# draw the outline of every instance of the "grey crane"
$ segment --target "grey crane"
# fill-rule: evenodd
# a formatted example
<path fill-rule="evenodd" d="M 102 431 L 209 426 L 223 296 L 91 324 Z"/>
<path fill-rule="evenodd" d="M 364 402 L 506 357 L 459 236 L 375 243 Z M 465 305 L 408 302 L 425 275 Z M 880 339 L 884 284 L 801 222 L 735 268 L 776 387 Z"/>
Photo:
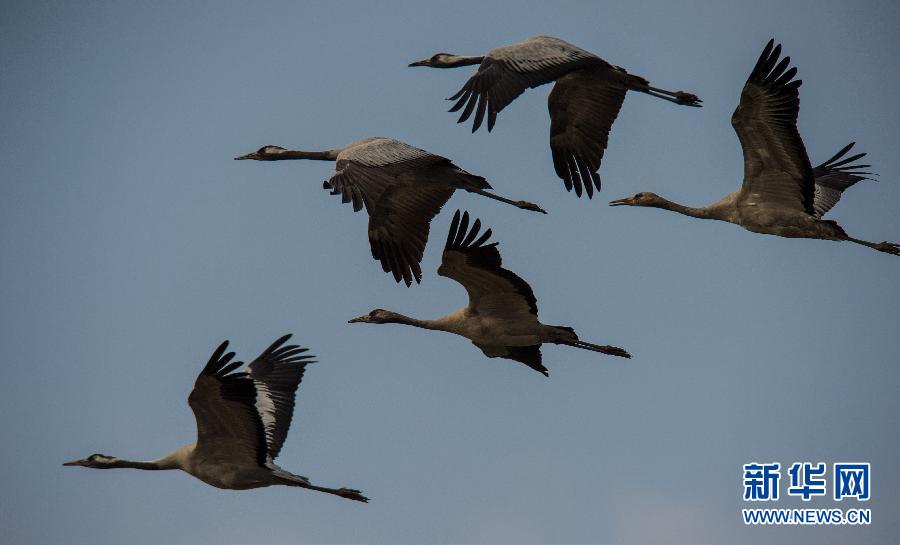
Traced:
<path fill-rule="evenodd" d="M 229 344 L 227 340 L 216 349 L 197 379 L 187 400 L 196 418 L 198 436 L 196 443 L 184 446 L 159 459 L 151 461 L 132 461 L 96 453 L 86 458 L 65 463 L 64 466 L 80 466 L 100 469 L 127 468 L 150 470 L 164 470 L 179 469 L 217 488 L 241 490 L 277 485 L 293 486 L 319 491 L 362 502 L 369 501 L 359 491 L 347 488 L 334 489 L 313 485 L 307 478 L 288 472 L 274 463 L 283 445 L 291 423 L 296 391 L 308 364 L 313 362 L 313 356 L 304 354 L 308 350 L 295 345 L 284 345 L 291 335 L 285 335 L 274 342 L 242 371 L 234 371 L 244 363 L 232 360 L 236 353 L 226 351 Z"/>
<path fill-rule="evenodd" d="M 480 234 L 481 222 L 478 218 L 469 230 L 469 212 L 461 214 L 458 210 L 453 218 L 437 274 L 458 281 L 468 291 L 469 301 L 467 306 L 436 320 L 420 320 L 382 309 L 376 309 L 365 315 L 349 320 L 349 323 L 398 323 L 426 329 L 450 332 L 467 338 L 489 358 L 499 357 L 518 361 L 549 377 L 549 372 L 542 362 L 541 347 L 543 343 L 561 344 L 621 357 L 630 358 L 630 353 L 615 346 L 603 346 L 581 341 L 572 327 L 541 324 L 539 320 L 536 299 L 528 283 L 511 271 L 503 268 L 497 242 L 487 243 L 491 235 L 490 228 Z"/>
<path fill-rule="evenodd" d="M 413 281 L 421 282 L 420 264 L 428 236 L 430 222 L 457 189 L 484 196 L 522 209 L 546 213 L 539 205 L 524 201 L 515 201 L 490 192 L 491 186 L 483 177 L 466 172 L 446 158 L 390 138 L 372 137 L 354 142 L 344 147 L 325 151 L 288 150 L 277 146 L 264 146 L 255 152 L 240 156 L 234 159 L 269 161 L 305 159 L 336 161 L 336 170 L 323 185 L 335 195 L 340 194 L 344 203 L 351 203 L 355 212 L 365 208 L 369 215 L 368 234 L 372 257 L 380 262 L 384 272 L 391 272 L 398 283 L 402 280 L 409 287 Z"/>
<path fill-rule="evenodd" d="M 651 86 L 645 78 L 635 75 L 561 39 L 548 36 L 535 36 L 516 44 L 495 48 L 483 56 L 463 56 L 446 53 L 438 53 L 427 59 L 414 62 L 409 65 L 448 68 L 478 64 L 478 70 L 457 93 L 447 100 L 457 100 L 450 111 L 462 110 L 458 122 L 463 123 L 475 112 L 472 133 L 479 129 L 486 115 L 488 132 L 492 130 L 498 113 L 527 89 L 556 81 L 547 101 L 551 120 L 550 144 L 555 171 L 569 192 L 573 189 L 579 198 L 584 191 L 590 199 L 595 188 L 601 190 L 601 180 L 597 172 L 607 146 L 610 129 L 629 90 L 637 91 L 682 105 L 699 106 L 701 101 L 696 95 L 681 91 L 669 91 Z"/>
<path fill-rule="evenodd" d="M 743 89 L 739 103 L 732 117 L 732 123 L 741 143 L 744 159 L 744 180 L 739 190 L 708 206 L 697 208 L 683 206 L 649 192 L 640 192 L 632 197 L 609 202 L 613 206 L 623 205 L 661 208 L 693 217 L 731 222 L 753 232 L 793 238 L 810 238 L 852 242 L 894 255 L 900 255 L 900 245 L 888 242 L 874 243 L 850 237 L 836 221 L 820 219 L 838 200 L 843 190 L 864 177 L 866 173 L 854 173 L 854 167 L 842 166 L 865 155 L 863 154 L 836 162 L 851 146 L 813 170 L 797 127 L 800 80 L 793 79 L 797 72 L 796 66 L 789 69 L 790 57 L 779 60 L 782 48 L 771 39 L 762 52 Z M 865 168 L 870 165 L 860 165 L 856 168 Z"/>

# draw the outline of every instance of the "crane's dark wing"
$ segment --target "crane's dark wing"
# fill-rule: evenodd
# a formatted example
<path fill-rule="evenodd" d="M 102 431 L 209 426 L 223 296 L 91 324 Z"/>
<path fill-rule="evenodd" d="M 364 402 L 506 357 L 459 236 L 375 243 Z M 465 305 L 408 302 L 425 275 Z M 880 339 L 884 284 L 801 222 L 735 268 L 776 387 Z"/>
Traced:
<path fill-rule="evenodd" d="M 535 297 L 531 288 L 524 280 L 512 272 L 503 268 L 500 254 L 497 248 L 497 242 L 486 244 L 492 232 L 488 228 L 479 238 L 481 223 L 478 218 L 469 230 L 469 216 L 467 212 L 461 214 L 457 210 L 452 221 L 438 274 L 456 280 L 467 290 L 469 297 L 468 312 L 506 319 L 526 318 L 535 319 L 538 311 Z"/>
<path fill-rule="evenodd" d="M 263 465 L 267 462 L 265 429 L 256 408 L 257 391 L 254 382 L 246 372 L 232 372 L 244 363 L 239 361 L 230 362 L 235 354 L 231 352 L 225 353 L 228 345 L 227 340 L 217 348 L 196 380 L 193 391 L 189 395 L 188 402 L 195 415 L 198 433 L 196 448 L 205 458 L 224 463 L 235 463 L 241 465 Z"/>
<path fill-rule="evenodd" d="M 291 335 L 287 335 L 277 340 L 243 371 L 234 371 L 244 363 L 237 361 L 231 362 L 234 352 L 225 353 L 229 341 L 223 342 L 215 351 L 197 379 L 188 401 L 195 415 L 198 431 L 197 450 L 205 457 L 219 462 L 266 466 L 278 455 L 290 425 L 294 404 L 294 395 L 307 363 L 311 363 L 311 356 L 300 355 L 307 350 L 294 345 L 282 346 Z"/>
<path fill-rule="evenodd" d="M 368 233 L 372 256 L 381 263 L 384 272 L 391 272 L 397 282 L 403 281 L 409 287 L 413 280 L 420 283 L 422 275 L 420 264 L 427 241 L 431 221 L 453 194 L 454 188 L 440 184 L 428 184 L 427 182 L 418 184 L 400 183 L 392 185 L 382 194 L 374 208 L 370 210 Z"/>
<path fill-rule="evenodd" d="M 795 67 L 789 68 L 790 56 L 778 62 L 782 47 L 770 40 L 761 54 L 742 91 L 740 102 L 732 117 L 732 124 L 742 145 L 744 158 L 744 179 L 739 198 L 744 203 L 768 206 L 814 214 L 815 185 L 812 170 L 804 145 L 797 128 L 797 118 L 799 110 L 799 88 L 802 80 L 792 80 L 797 72 Z"/>
<path fill-rule="evenodd" d="M 498 357 L 515 361 L 522 363 L 548 377 L 549 377 L 549 370 L 542 363 L 541 345 L 525 346 L 509 346 L 501 347 L 484 345 L 472 342 L 474 345 L 479 348 L 489 357 Z M 505 353 L 500 353 L 501 348 Z"/>
<path fill-rule="evenodd" d="M 457 101 L 449 111 L 454 112 L 464 107 L 458 122 L 465 122 L 475 112 L 472 133 L 480 127 L 487 113 L 487 130 L 492 131 L 498 113 L 526 90 L 555 80 L 567 73 L 588 66 L 610 66 L 606 62 L 592 54 L 562 40 L 550 37 L 535 37 L 518 44 L 493 49 L 482 61 L 477 71 L 456 94 L 448 99 Z"/>
<path fill-rule="evenodd" d="M 549 371 L 542 363 L 541 345 L 534 346 L 520 347 L 507 347 L 508 354 L 502 357 L 520 362 L 537 371 L 549 377 Z"/>
<path fill-rule="evenodd" d="M 843 191 L 862 180 L 872 179 L 873 173 L 861 170 L 872 166 L 867 164 L 847 164 L 865 157 L 867 153 L 859 153 L 847 158 L 841 158 L 854 146 L 855 142 L 851 142 L 826 161 L 813 169 L 815 180 L 815 193 L 814 208 L 816 217 L 820 218 L 832 208 L 841 198 Z"/>
<path fill-rule="evenodd" d="M 253 380 L 256 392 L 256 409 L 263 426 L 266 441 L 268 461 L 274 460 L 279 454 L 291 424 L 295 403 L 295 393 L 303 377 L 307 364 L 314 363 L 313 356 L 304 354 L 309 349 L 294 345 L 283 345 L 292 336 L 288 333 L 274 342 L 247 367 L 249 378 Z"/>
<path fill-rule="evenodd" d="M 342 195 L 342 203 L 352 203 L 353 211 L 358 211 L 365 207 L 370 214 L 374 204 L 389 186 L 393 183 L 394 179 L 390 171 L 377 168 L 363 166 L 348 160 L 339 160 L 336 164 L 336 170 L 325 183 L 325 188 L 330 190 L 333 195 Z"/>
<path fill-rule="evenodd" d="M 619 112 L 627 91 L 623 78 L 628 75 L 612 69 L 601 68 L 597 69 L 585 69 L 569 73 L 558 79 L 549 96 L 548 105 L 551 119 L 550 144 L 555 170 L 569 192 L 574 188 L 577 197 L 581 197 L 583 187 L 590 199 L 593 195 L 594 189 L 601 190 L 601 180 L 597 173 L 608 142 L 610 129 Z"/>
<path fill-rule="evenodd" d="M 360 210 L 364 205 L 369 215 L 368 234 L 373 258 L 380 261 L 384 271 L 392 273 L 397 282 L 404 281 L 409 287 L 413 280 L 421 282 L 421 262 L 428 235 L 430 222 L 453 193 L 455 187 L 450 183 L 444 183 L 449 176 L 454 182 L 463 180 L 483 188 L 490 187 L 484 179 L 461 170 L 448 159 L 393 139 L 373 138 L 342 151 L 338 157 L 337 170 L 327 183 L 333 194 L 341 194 L 344 202 L 352 202 L 355 210 Z"/>
<path fill-rule="evenodd" d="M 373 138 L 354 145 L 339 154 L 335 171 L 325 185 L 326 189 L 330 189 L 332 194 L 340 194 L 344 203 L 352 202 L 354 211 L 358 211 L 365 207 L 370 214 L 373 206 L 388 187 L 397 182 L 399 178 L 409 176 L 437 165 L 452 165 L 449 159 L 409 145 L 397 140 L 385 138 Z"/>

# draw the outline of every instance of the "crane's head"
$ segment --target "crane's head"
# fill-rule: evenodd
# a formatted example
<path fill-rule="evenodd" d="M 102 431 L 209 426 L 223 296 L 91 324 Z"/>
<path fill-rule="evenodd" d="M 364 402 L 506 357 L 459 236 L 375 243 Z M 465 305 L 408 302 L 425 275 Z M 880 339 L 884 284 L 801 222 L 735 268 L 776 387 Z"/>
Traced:
<path fill-rule="evenodd" d="M 79 466 L 104 469 L 114 467 L 115 462 L 119 459 L 99 453 L 97 454 L 93 454 L 86 458 L 72 461 L 64 463 L 63 466 Z"/>
<path fill-rule="evenodd" d="M 278 160 L 286 150 L 282 147 L 271 145 L 260 147 L 257 151 L 233 158 L 236 160 L 258 160 L 262 161 L 269 160 Z"/>
<path fill-rule="evenodd" d="M 447 53 L 437 53 L 429 58 L 413 62 L 408 65 L 410 67 L 425 66 L 439 68 L 450 68 L 458 66 L 459 56 Z"/>
<path fill-rule="evenodd" d="M 608 204 L 611 206 L 619 206 L 623 205 L 634 206 L 659 207 L 664 202 L 663 198 L 656 194 L 651 192 L 640 192 L 631 197 L 612 201 Z"/>
<path fill-rule="evenodd" d="M 369 313 L 350 320 L 347 323 L 374 323 L 378 324 L 391 323 L 398 323 L 398 314 L 393 312 L 382 309 L 374 309 Z"/>

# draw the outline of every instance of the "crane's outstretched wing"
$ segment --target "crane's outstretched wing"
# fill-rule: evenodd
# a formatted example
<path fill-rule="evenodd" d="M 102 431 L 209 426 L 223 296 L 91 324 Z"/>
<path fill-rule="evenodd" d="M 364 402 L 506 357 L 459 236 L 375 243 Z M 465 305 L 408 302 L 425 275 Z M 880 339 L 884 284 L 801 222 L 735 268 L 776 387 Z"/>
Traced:
<path fill-rule="evenodd" d="M 512 272 L 502 267 L 502 261 L 496 242 L 485 244 L 490 237 L 492 231 L 488 229 L 479 237 L 481 222 L 477 218 L 469 230 L 469 216 L 467 212 L 461 214 L 457 210 L 452 221 L 438 274 L 456 280 L 467 290 L 469 297 L 468 312 L 492 316 L 504 319 L 514 319 L 524 317 L 535 320 L 538 311 L 535 297 L 531 288 L 524 280 Z"/>
<path fill-rule="evenodd" d="M 393 139 L 377 137 L 350 147 L 339 154 L 335 171 L 325 183 L 325 188 L 330 189 L 332 194 L 340 194 L 344 203 L 352 202 L 354 211 L 360 211 L 364 206 L 371 215 L 373 207 L 383 193 L 392 185 L 402 178 L 437 165 L 451 165 L 451 160 Z"/>
<path fill-rule="evenodd" d="M 453 193 L 455 187 L 446 183 L 428 183 L 449 176 L 458 177 L 481 188 L 491 188 L 483 178 L 470 174 L 457 167 L 448 159 L 393 139 L 377 138 L 344 151 L 339 155 L 337 170 L 327 183 L 333 194 L 341 194 L 344 202 L 352 202 L 356 212 L 364 206 L 370 216 L 368 231 L 372 257 L 380 262 L 384 271 L 392 273 L 397 282 L 403 281 L 408 286 L 421 280 L 421 262 L 429 231 L 429 223 Z"/>
<path fill-rule="evenodd" d="M 597 69 L 585 69 L 569 73 L 558 79 L 549 96 L 548 103 L 551 121 L 550 143 L 555 171 L 563 181 L 568 192 L 574 189 L 577 196 L 581 197 L 583 187 L 589 199 L 593 196 L 594 188 L 601 190 L 601 180 L 597 173 L 607 145 L 610 129 L 619 112 L 627 91 L 624 78 L 628 75 L 617 70 L 601 68 Z"/>
<path fill-rule="evenodd" d="M 522 363 L 548 377 L 549 377 L 549 370 L 542 363 L 541 345 L 525 346 L 504 346 L 504 347 L 484 345 L 472 342 L 479 348 L 489 357 L 498 357 L 515 361 Z M 506 350 L 501 354 L 499 350 Z"/>
<path fill-rule="evenodd" d="M 549 371 L 542 363 L 541 345 L 534 346 L 520 347 L 507 347 L 508 354 L 504 358 L 520 362 L 537 371 L 549 377 Z"/>
<path fill-rule="evenodd" d="M 744 179 L 739 198 L 744 202 L 814 214 L 815 185 L 812 170 L 804 145 L 797 128 L 797 118 L 799 110 L 799 87 L 803 81 L 793 79 L 797 72 L 795 67 L 789 68 L 790 56 L 778 62 L 781 51 L 781 45 L 774 46 L 774 40 L 770 40 L 760 56 L 743 89 L 740 101 L 732 117 L 732 124 L 742 145 L 744 160 Z"/>
<path fill-rule="evenodd" d="M 814 208 L 816 217 L 821 218 L 842 198 L 842 192 L 861 180 L 872 179 L 873 173 L 859 170 L 869 168 L 870 164 L 861 164 L 849 165 L 847 164 L 864 157 L 867 153 L 859 153 L 847 158 L 841 159 L 856 143 L 851 142 L 826 161 L 813 169 L 815 180 L 815 191 Z"/>
<path fill-rule="evenodd" d="M 572 71 L 589 66 L 610 66 L 605 61 L 588 52 L 557 38 L 542 36 L 526 40 L 521 43 L 494 49 L 482 61 L 477 71 L 456 94 L 448 99 L 457 101 L 449 111 L 454 112 L 464 107 L 458 122 L 465 122 L 475 112 L 472 133 L 480 127 L 487 113 L 487 130 L 492 131 L 498 113 L 526 90 L 552 81 Z"/>
<path fill-rule="evenodd" d="M 205 457 L 218 461 L 265 466 L 271 463 L 280 450 L 289 427 L 294 403 L 294 394 L 310 357 L 298 355 L 307 350 L 294 345 L 282 346 L 291 335 L 286 335 L 276 341 L 243 371 L 234 371 L 244 363 L 237 361 L 231 362 L 234 352 L 225 353 L 229 341 L 223 342 L 215 351 L 197 379 L 188 401 L 195 415 L 198 431 L 197 449 Z"/>
<path fill-rule="evenodd" d="M 420 265 L 429 234 L 431 221 L 453 194 L 454 188 L 442 185 L 420 184 L 422 185 L 394 184 L 385 191 L 371 213 L 368 228 L 368 233 L 372 257 L 380 261 L 384 272 L 391 272 L 397 282 L 403 281 L 408 287 L 414 279 L 417 283 L 421 282 L 422 274 Z"/>
<path fill-rule="evenodd" d="M 265 431 L 268 460 L 274 460 L 279 454 L 291 424 L 295 403 L 295 394 L 304 374 L 306 365 L 314 362 L 312 355 L 304 355 L 309 349 L 294 345 L 284 345 L 292 335 L 288 334 L 281 337 L 274 342 L 247 367 L 249 377 L 253 380 L 256 391 L 256 407 Z"/>

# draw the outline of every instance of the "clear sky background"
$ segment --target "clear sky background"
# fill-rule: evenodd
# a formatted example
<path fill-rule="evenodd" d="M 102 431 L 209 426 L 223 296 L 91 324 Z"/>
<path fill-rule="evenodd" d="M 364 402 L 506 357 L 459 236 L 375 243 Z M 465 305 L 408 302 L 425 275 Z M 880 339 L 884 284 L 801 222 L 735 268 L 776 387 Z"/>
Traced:
<path fill-rule="evenodd" d="M 0 272 L 4 377 L 0 385 L 0 542 L 14 544 L 499 544 L 885 544 L 900 536 L 900 334 L 900 259 L 847 243 L 783 239 L 652 209 L 611 208 L 605 203 L 647 189 L 692 206 L 709 203 L 738 188 L 742 174 L 741 151 L 729 121 L 743 83 L 769 37 L 781 40 L 803 78 L 799 127 L 815 165 L 854 139 L 882 177 L 853 187 L 830 215 L 857 238 L 900 241 L 898 4 L 894 2 L 509 2 L 348 2 L 5 2 L 0 20 Z M 358 487 L 373 499 L 368 505 L 285 486 L 238 493 L 214 489 L 180 472 L 101 471 L 61 467 L 61 462 L 97 452 L 135 459 L 154 459 L 196 437 L 186 395 L 213 348 L 226 337 L 245 361 L 287 331 L 319 357 L 300 387 L 294 423 L 278 462 L 322 485 Z M 575 199 L 554 175 L 548 144 L 547 86 L 529 91 L 502 112 L 492 135 L 456 125 L 446 101 L 474 70 L 407 69 L 408 63 L 440 51 L 478 55 L 536 34 L 560 36 L 665 88 L 693 91 L 705 100 L 702 110 L 630 93 L 612 130 L 599 199 Z M 316 162 L 256 163 L 231 160 L 264 144 L 325 150 L 371 135 L 391 136 L 451 158 L 463 168 L 487 177 L 499 193 L 540 203 L 551 213 L 541 216 L 460 192 L 435 220 L 419 286 L 398 286 L 369 256 L 365 217 L 320 188 L 334 165 Z M 399 326 L 347 325 L 346 320 L 380 306 L 427 319 L 463 306 L 465 290 L 434 272 L 454 209 L 467 208 L 494 230 L 507 266 L 531 282 L 545 323 L 572 325 L 585 340 L 625 347 L 635 356 L 630 362 L 568 347 L 544 348 L 550 380 L 512 361 L 487 359 L 463 338 Z M 873 525 L 863 528 L 746 528 L 742 523 L 741 465 L 753 461 L 872 462 Z M 808 507 L 835 507 L 831 499 L 815 499 Z"/>

